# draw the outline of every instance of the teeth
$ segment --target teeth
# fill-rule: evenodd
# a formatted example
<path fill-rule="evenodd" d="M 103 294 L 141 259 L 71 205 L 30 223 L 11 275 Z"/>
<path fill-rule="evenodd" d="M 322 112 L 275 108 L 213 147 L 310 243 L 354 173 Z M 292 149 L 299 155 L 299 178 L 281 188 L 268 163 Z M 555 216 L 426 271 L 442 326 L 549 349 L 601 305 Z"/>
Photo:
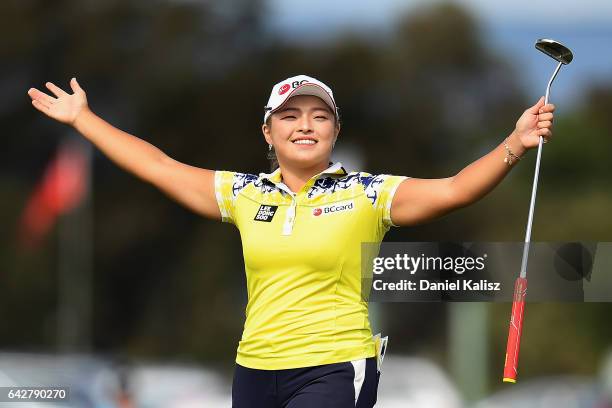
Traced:
<path fill-rule="evenodd" d="M 299 144 L 313 144 L 317 143 L 313 140 L 303 139 L 299 140 L 297 140 L 292 143 Z"/>

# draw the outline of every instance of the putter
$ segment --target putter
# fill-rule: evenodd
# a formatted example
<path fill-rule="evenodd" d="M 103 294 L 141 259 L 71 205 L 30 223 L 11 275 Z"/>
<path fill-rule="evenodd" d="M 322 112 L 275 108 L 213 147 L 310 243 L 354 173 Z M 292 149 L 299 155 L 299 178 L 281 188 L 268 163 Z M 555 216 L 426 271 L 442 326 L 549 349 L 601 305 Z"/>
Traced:
<path fill-rule="evenodd" d="M 520 273 L 515 283 L 514 293 L 505 361 L 504 367 L 503 382 L 516 383 L 518 360 L 527 286 L 527 263 L 530 243 L 532 224 L 537 188 L 543 140 L 541 135 L 539 141 L 533 185 L 526 233 Z M 539 39 L 535 44 L 536 48 L 558 62 L 558 64 L 553 74 L 548 83 L 545 96 L 545 105 L 548 104 L 550 89 L 553 82 L 562 65 L 567 65 L 573 60 L 573 53 L 568 48 L 557 41 L 550 39 Z"/>

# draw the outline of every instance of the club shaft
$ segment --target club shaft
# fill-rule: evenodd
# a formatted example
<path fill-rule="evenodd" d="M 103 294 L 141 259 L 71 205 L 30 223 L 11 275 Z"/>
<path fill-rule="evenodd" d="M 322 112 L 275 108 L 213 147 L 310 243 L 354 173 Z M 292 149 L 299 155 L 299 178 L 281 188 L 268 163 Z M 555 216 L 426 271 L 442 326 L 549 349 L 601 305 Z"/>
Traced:
<path fill-rule="evenodd" d="M 530 203 L 529 213 L 522 259 L 521 267 L 519 276 L 522 278 L 526 278 L 527 272 L 527 266 L 530 243 L 533 218 L 538 182 L 541 157 L 543 141 L 543 137 L 540 135 L 539 140 L 534 177 L 532 188 L 532 193 Z M 545 96 L 545 105 L 548 104 L 551 86 L 563 63 L 559 63 L 556 68 L 548 83 Z"/>
<path fill-rule="evenodd" d="M 552 84 L 558 73 L 560 69 L 563 64 L 560 61 L 556 68 L 548 83 L 546 92 L 545 97 L 545 104 L 548 104 L 549 98 L 550 89 Z"/>

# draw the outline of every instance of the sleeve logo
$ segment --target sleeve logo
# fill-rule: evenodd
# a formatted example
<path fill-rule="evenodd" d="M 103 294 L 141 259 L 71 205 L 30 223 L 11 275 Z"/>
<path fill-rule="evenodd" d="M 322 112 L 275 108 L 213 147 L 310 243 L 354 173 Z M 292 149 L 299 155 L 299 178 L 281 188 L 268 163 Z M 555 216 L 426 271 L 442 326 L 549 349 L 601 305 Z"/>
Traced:
<path fill-rule="evenodd" d="M 275 213 L 278 208 L 278 206 L 265 205 L 261 205 L 258 210 L 256 215 L 255 216 L 254 220 L 257 221 L 267 222 L 271 222 L 273 217 Z"/>

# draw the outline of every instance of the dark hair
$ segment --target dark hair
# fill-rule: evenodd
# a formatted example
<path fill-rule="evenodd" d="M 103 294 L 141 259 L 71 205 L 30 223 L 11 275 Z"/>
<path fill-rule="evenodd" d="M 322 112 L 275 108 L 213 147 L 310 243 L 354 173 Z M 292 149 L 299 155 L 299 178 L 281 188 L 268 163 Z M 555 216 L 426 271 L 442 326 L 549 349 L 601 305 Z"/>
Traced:
<path fill-rule="evenodd" d="M 269 145 L 269 149 L 267 153 L 267 159 L 269 160 L 270 164 L 270 172 L 272 172 L 276 170 L 279 166 L 278 160 L 276 154 L 274 147 L 271 145 Z M 269 115 L 265 123 L 268 128 L 271 128 L 271 119 L 272 115 Z"/>
<path fill-rule="evenodd" d="M 275 171 L 279 166 L 278 159 L 273 145 L 267 152 L 267 158 L 270 163 L 270 172 Z M 339 108 L 336 108 L 336 113 L 338 114 L 334 116 L 336 126 L 340 126 L 341 121 L 340 120 L 340 113 Z M 268 128 L 271 128 L 271 121 L 272 115 L 269 115 L 265 123 Z"/>

